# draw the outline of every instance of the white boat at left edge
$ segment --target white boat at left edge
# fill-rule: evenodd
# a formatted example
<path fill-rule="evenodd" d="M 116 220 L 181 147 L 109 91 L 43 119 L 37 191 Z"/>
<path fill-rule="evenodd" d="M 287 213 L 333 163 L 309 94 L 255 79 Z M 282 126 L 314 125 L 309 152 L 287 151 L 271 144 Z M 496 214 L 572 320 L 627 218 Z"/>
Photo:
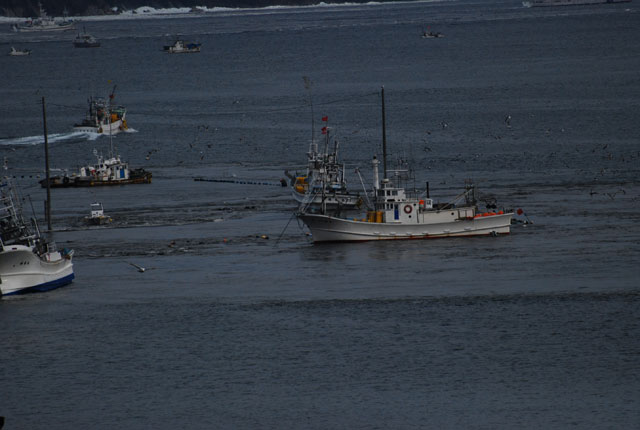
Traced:
<path fill-rule="evenodd" d="M 0 292 L 2 296 L 31 292 L 51 290 L 71 283 L 74 278 L 73 263 L 73 250 L 66 250 L 58 251 L 54 242 L 47 241 L 42 237 L 35 219 L 31 218 L 31 226 L 25 222 L 15 187 L 6 179 L 0 186 Z"/>

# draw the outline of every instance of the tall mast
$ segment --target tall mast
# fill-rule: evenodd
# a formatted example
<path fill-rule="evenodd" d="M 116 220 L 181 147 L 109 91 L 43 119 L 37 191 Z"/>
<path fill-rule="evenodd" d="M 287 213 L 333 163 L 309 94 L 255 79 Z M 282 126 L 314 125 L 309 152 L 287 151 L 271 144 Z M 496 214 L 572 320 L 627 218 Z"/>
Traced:
<path fill-rule="evenodd" d="M 47 128 L 46 115 L 45 102 L 45 98 L 43 95 L 42 100 L 43 117 L 44 135 L 45 161 L 46 189 L 46 194 L 47 196 L 45 204 L 45 215 L 47 222 L 48 231 L 52 231 L 51 220 L 51 204 L 50 181 L 50 177 L 49 158 Z"/>
<path fill-rule="evenodd" d="M 329 150 L 329 129 L 327 124 L 323 129 L 322 131 L 325 136 L 325 141 L 324 156 L 327 160 L 328 162 Z"/>
<path fill-rule="evenodd" d="M 383 175 L 384 173 L 383 179 L 387 179 L 387 160 L 386 137 L 386 130 L 385 111 L 384 88 L 383 86 L 381 90 L 382 108 L 382 132 L 383 154 Z"/>
<path fill-rule="evenodd" d="M 112 136 L 111 117 L 112 113 L 111 102 L 111 95 L 109 99 L 108 110 L 108 122 L 109 132 L 110 152 L 110 158 L 114 158 L 114 152 Z"/>
<path fill-rule="evenodd" d="M 112 100 L 113 100 L 116 87 L 116 85 L 113 86 L 112 92 L 109 96 L 108 109 L 108 123 L 109 129 L 110 151 L 110 158 L 114 158 L 115 156 L 112 137 L 112 125 L 111 121 L 112 117 Z"/>
<path fill-rule="evenodd" d="M 314 111 L 313 107 L 311 87 L 312 87 L 312 83 L 311 79 L 307 76 L 303 76 L 304 84 L 305 88 L 308 90 L 309 98 L 309 103 L 311 111 L 312 123 L 312 132 L 311 145 L 309 145 L 313 148 L 314 147 L 315 133 Z M 313 152 L 313 149 L 312 151 L 309 152 Z"/>
<path fill-rule="evenodd" d="M 110 151 L 110 158 L 114 158 L 114 152 L 112 136 L 111 123 L 111 101 L 109 101 L 108 114 L 108 123 L 109 131 Z"/>

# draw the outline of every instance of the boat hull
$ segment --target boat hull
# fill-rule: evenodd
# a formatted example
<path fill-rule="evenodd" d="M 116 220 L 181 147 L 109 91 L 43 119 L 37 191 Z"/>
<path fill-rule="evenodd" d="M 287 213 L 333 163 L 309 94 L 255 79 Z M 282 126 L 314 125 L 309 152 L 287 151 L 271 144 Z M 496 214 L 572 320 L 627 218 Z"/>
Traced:
<path fill-rule="evenodd" d="M 63 188 L 86 187 L 112 186 L 134 184 L 148 184 L 152 182 L 152 176 L 151 172 L 145 172 L 139 175 L 133 176 L 128 179 L 108 180 L 102 180 L 92 177 L 84 177 L 80 176 L 74 177 L 56 177 L 50 178 L 50 188 Z M 41 187 L 46 189 L 46 179 L 40 181 Z"/>
<path fill-rule="evenodd" d="M 308 227 L 312 234 L 313 242 L 350 242 L 380 240 L 396 240 L 427 239 L 447 237 L 510 234 L 512 213 L 466 219 L 447 220 L 443 222 L 425 223 L 380 223 L 338 218 L 325 215 L 305 214 L 297 215 Z"/>
<path fill-rule="evenodd" d="M 102 225 L 107 224 L 111 222 L 111 218 L 106 216 L 100 216 L 96 217 L 88 217 L 86 218 L 86 222 L 91 225 Z"/>
<path fill-rule="evenodd" d="M 19 32 L 38 32 L 61 31 L 66 31 L 75 29 L 75 25 L 71 23 L 72 24 L 60 24 L 54 25 L 36 26 L 38 25 L 30 26 L 13 26 L 14 31 Z"/>
<path fill-rule="evenodd" d="M 117 134 L 125 129 L 126 127 L 120 119 L 111 123 L 106 122 L 106 121 L 98 125 L 90 124 L 78 124 L 73 127 L 73 130 L 79 132 L 91 133 L 95 133 L 109 135 L 109 134 L 113 135 Z"/>
<path fill-rule="evenodd" d="M 71 254 L 63 258 L 59 253 L 52 253 L 57 259 L 50 261 L 45 261 L 33 252 L 31 248 L 21 245 L 7 246 L 0 254 L 0 291 L 3 295 L 10 295 L 41 291 L 48 291 L 71 283 L 74 277 L 72 258 Z"/>
<path fill-rule="evenodd" d="M 74 47 L 79 48 L 95 48 L 100 47 L 100 42 L 74 42 Z"/>
<path fill-rule="evenodd" d="M 186 43 L 183 41 L 176 41 L 173 45 L 164 47 L 165 51 L 172 54 L 183 53 L 199 53 L 201 48 L 201 44 L 197 43 Z"/>
<path fill-rule="evenodd" d="M 187 53 L 198 53 L 200 52 L 200 48 L 198 47 L 199 48 L 185 49 L 175 49 L 171 48 L 167 51 L 172 54 Z"/>

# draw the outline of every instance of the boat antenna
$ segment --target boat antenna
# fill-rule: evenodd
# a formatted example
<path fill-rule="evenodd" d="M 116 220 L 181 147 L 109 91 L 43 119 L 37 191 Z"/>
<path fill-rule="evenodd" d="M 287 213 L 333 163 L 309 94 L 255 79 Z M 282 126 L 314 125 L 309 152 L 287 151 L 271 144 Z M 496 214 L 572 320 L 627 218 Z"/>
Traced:
<path fill-rule="evenodd" d="M 328 125 L 328 121 L 326 121 L 326 125 L 322 128 L 322 132 L 325 136 L 325 141 L 324 158 L 328 160 L 329 154 L 329 147 L 330 133 Z"/>
<path fill-rule="evenodd" d="M 382 132 L 383 154 L 383 171 L 384 175 L 383 178 L 387 180 L 387 159 L 386 136 L 386 131 L 385 110 L 384 87 L 383 85 L 381 89 L 382 123 Z"/>
<path fill-rule="evenodd" d="M 109 96 L 108 115 L 109 136 L 110 146 L 110 158 L 114 158 L 114 151 L 112 135 L 112 126 L 111 122 L 112 114 L 112 101 L 114 97 L 116 86 L 114 85 L 112 92 Z"/>
<path fill-rule="evenodd" d="M 46 117 L 45 98 L 43 95 L 42 100 L 43 119 L 44 137 L 45 159 L 46 190 L 46 194 L 47 196 L 45 204 L 45 216 L 47 221 L 47 225 L 48 231 L 52 231 L 51 220 L 51 203 L 50 180 L 49 155 L 48 146 L 47 126 Z"/>
<path fill-rule="evenodd" d="M 315 137 L 315 132 L 314 113 L 312 99 L 312 93 L 311 91 L 312 83 L 311 79 L 307 76 L 303 76 L 304 83 L 305 89 L 307 89 L 309 96 L 309 102 L 311 111 L 312 119 L 312 135 L 311 144 L 313 145 Z"/>

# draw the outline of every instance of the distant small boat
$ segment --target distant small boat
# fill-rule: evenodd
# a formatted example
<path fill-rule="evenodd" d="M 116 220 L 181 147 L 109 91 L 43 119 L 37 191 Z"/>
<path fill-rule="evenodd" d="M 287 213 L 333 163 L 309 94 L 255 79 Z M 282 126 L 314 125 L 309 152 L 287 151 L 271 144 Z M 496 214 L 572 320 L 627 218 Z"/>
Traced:
<path fill-rule="evenodd" d="M 188 43 L 182 40 L 177 40 L 171 45 L 165 45 L 163 50 L 169 53 L 199 53 L 201 49 L 201 43 Z"/>
<path fill-rule="evenodd" d="M 435 32 L 428 30 L 426 30 L 422 32 L 422 37 L 425 38 L 442 38 L 445 36 L 441 33 L 439 32 Z"/>
<path fill-rule="evenodd" d="M 21 50 L 17 50 L 13 47 L 11 47 L 11 49 L 9 53 L 10 56 L 26 56 L 31 54 L 31 50 L 25 49 Z"/>
<path fill-rule="evenodd" d="M 104 210 L 102 204 L 98 202 L 90 204 L 90 215 L 84 218 L 88 223 L 92 225 L 100 225 L 108 223 L 112 221 L 112 218 L 104 214 Z"/>
<path fill-rule="evenodd" d="M 95 39 L 95 37 L 87 33 L 85 29 L 81 35 L 79 32 L 73 42 L 74 47 L 79 48 L 89 48 L 100 47 L 100 42 Z"/>
<path fill-rule="evenodd" d="M 14 24 L 12 27 L 13 31 L 20 32 L 54 31 L 65 31 L 74 29 L 75 25 L 72 21 L 66 20 L 58 21 L 54 18 L 48 16 L 42 7 L 41 3 L 38 3 L 39 9 L 39 17 L 37 18 L 30 19 L 21 24 Z"/>

